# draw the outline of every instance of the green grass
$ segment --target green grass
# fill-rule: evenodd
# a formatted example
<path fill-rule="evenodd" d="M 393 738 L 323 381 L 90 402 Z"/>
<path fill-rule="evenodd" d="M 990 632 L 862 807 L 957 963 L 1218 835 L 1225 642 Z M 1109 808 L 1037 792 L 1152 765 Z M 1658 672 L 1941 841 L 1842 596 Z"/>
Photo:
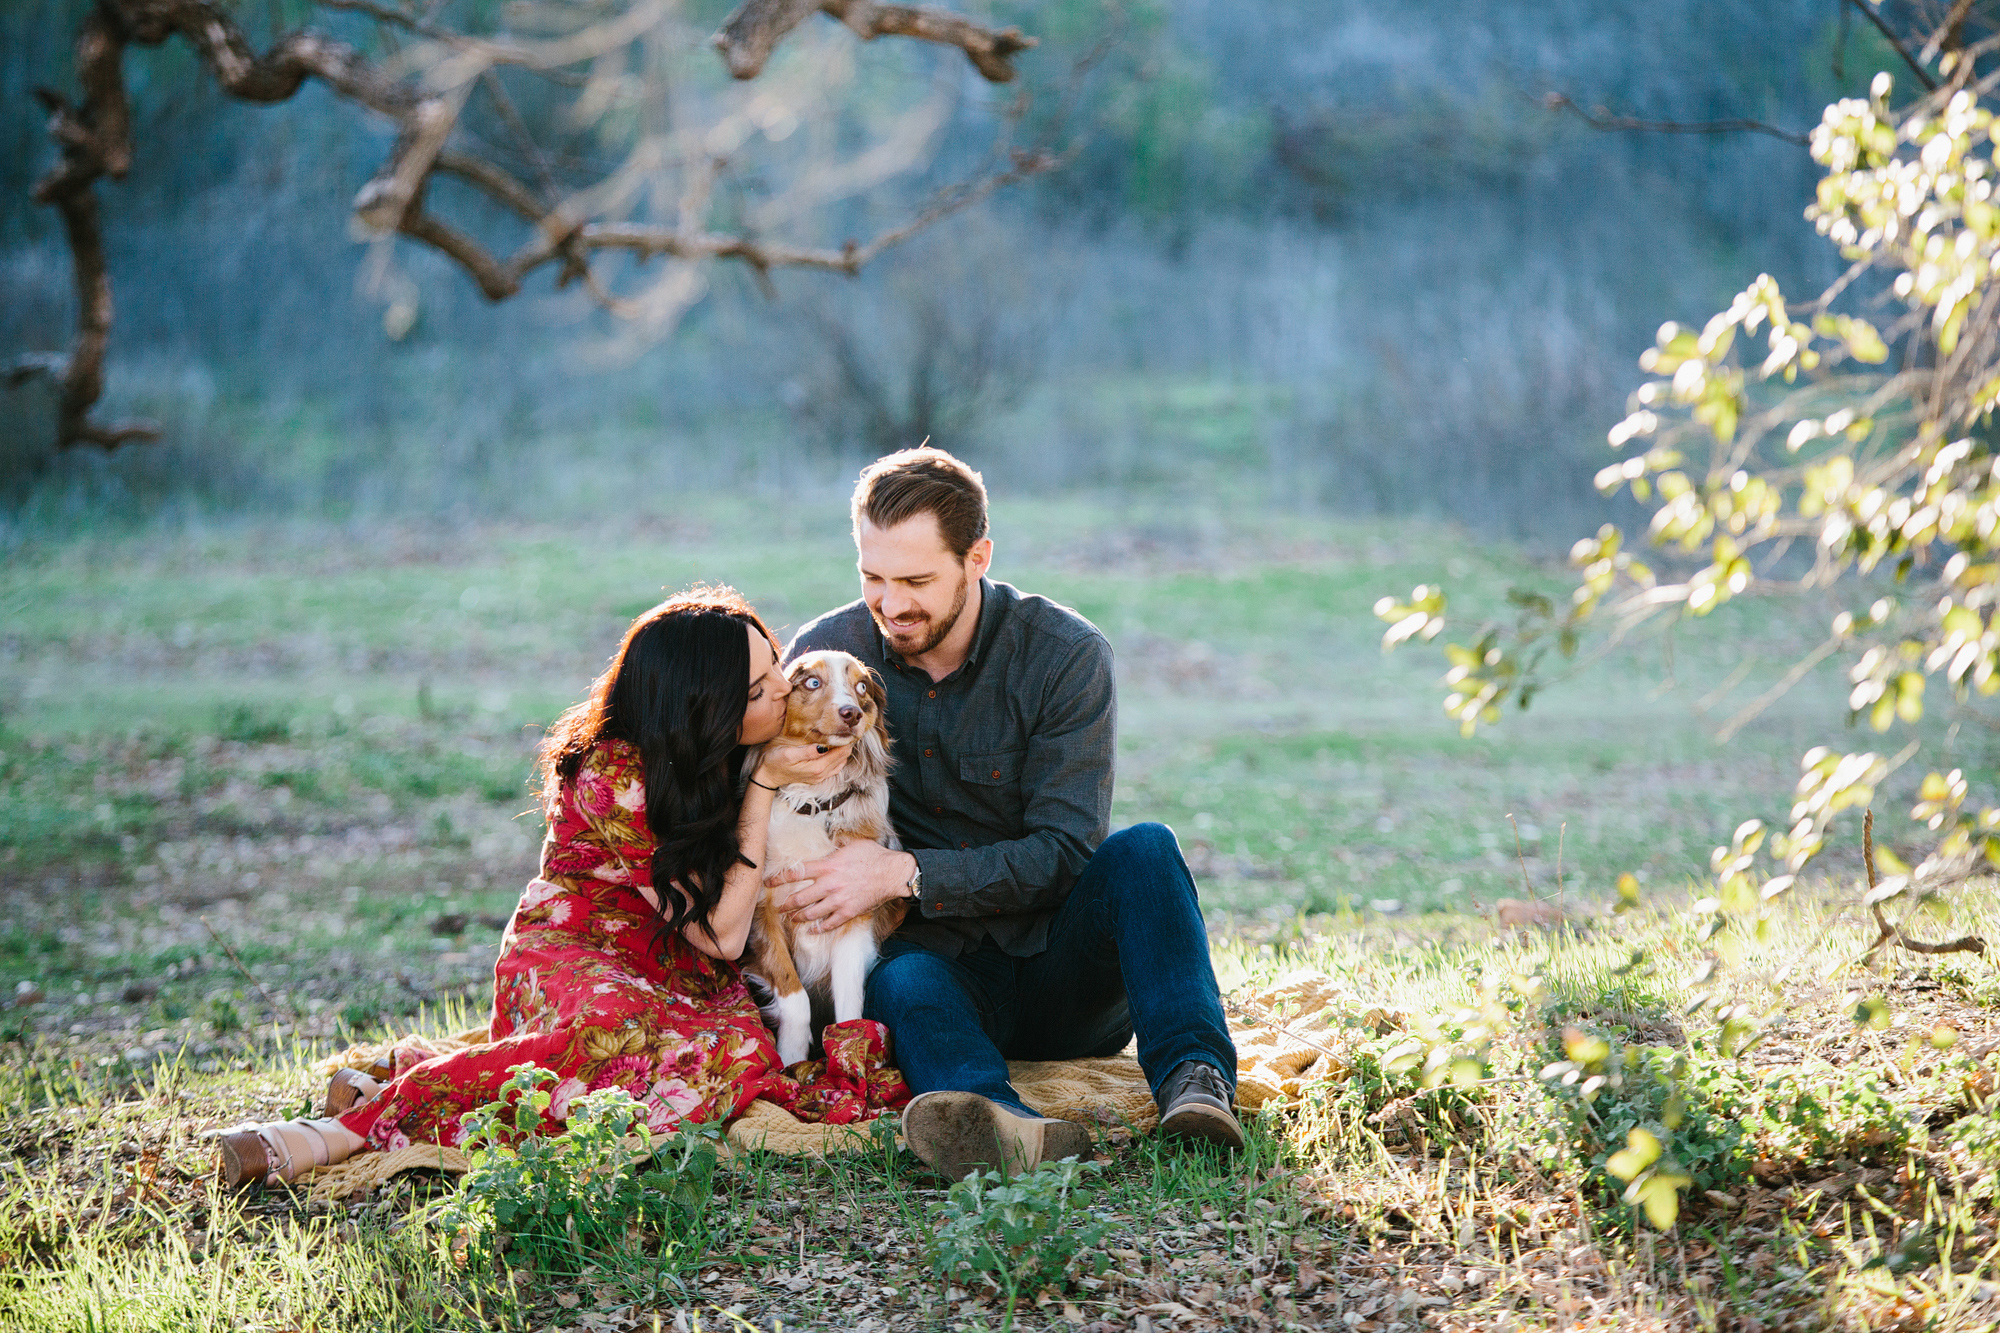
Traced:
<path fill-rule="evenodd" d="M 1461 907 L 1517 891 L 1516 826 L 1532 869 L 1547 879 L 1561 844 L 1568 887 L 1600 892 L 1625 869 L 1667 882 L 1704 867 L 1707 850 L 1745 815 L 1781 816 L 1797 752 L 1842 738 L 1835 680 L 1810 680 L 1725 751 L 1708 739 L 1717 723 L 1810 640 L 1810 622 L 1734 606 L 1683 638 L 1673 664 L 1687 684 L 1659 681 L 1661 663 L 1628 653 L 1495 731 L 1465 743 L 1439 709 L 1436 654 L 1380 655 L 1373 600 L 1421 581 L 1448 581 L 1465 630 L 1516 581 L 1557 588 L 1561 575 L 1443 529 L 1247 514 L 1195 521 L 1183 513 L 1043 505 L 997 512 L 999 575 L 1077 606 L 1113 638 L 1122 677 L 1118 820 L 1163 819 L 1184 835 L 1221 911 L 1249 913 L 1397 901 L 1406 910 Z M 388 817 L 425 828 L 438 806 L 464 802 L 512 815 L 530 806 L 526 783 L 537 729 L 582 692 L 632 613 L 698 578 L 735 581 L 783 632 L 853 595 L 852 558 L 836 499 L 763 510 L 725 503 L 590 537 L 513 527 L 432 531 L 281 528 L 80 541 L 21 549 L 0 579 L 7 617 L 0 677 L 0 864 L 25 877 L 44 865 L 95 866 L 89 876 L 129 877 L 161 840 L 327 830 Z M 1739 665 L 1748 673 L 1703 719 L 1689 704 Z M 1992 766 L 1984 740 L 1964 736 L 1950 758 L 1979 774 Z M 1762 662 L 1737 660 L 1748 632 Z"/>
<path fill-rule="evenodd" d="M 1248 1005 L 1259 987 L 1306 969 L 1331 979 L 1333 1025 L 1317 1037 L 1338 1070 L 1292 1106 L 1251 1118 L 1252 1150 L 1232 1160 L 1111 1129 L 1090 1215 L 1106 1226 L 1104 1271 L 1022 1296 L 1019 1328 L 1130 1327 L 1181 1310 L 1190 1326 L 1360 1327 L 1345 1319 L 1451 1328 L 1986 1327 L 2000 1306 L 1994 1233 L 2000 1162 L 1993 1075 L 1995 969 L 1984 958 L 1896 956 L 1873 972 L 1854 961 L 1871 932 L 1835 902 L 1805 898 L 1721 981 L 1699 984 L 1693 922 L 1669 904 L 1524 934 L 1455 915 L 1408 927 L 1307 917 L 1277 939 L 1219 941 L 1219 962 Z M 222 1039 L 222 1059 L 176 1054 L 141 1067 L 77 1043 L 36 1042 L 0 1084 L 0 1325 L 53 1329 L 296 1327 L 475 1328 L 608 1327 L 736 1327 L 734 1316 L 792 1328 L 1001 1328 L 1006 1293 L 932 1272 L 944 1192 L 892 1143 L 825 1163 L 751 1152 L 726 1159 L 692 1237 L 635 1231 L 569 1279 L 513 1261 L 469 1265 L 432 1212 L 449 1187 L 420 1175 L 347 1205 L 309 1205 L 283 1194 L 222 1198 L 206 1180 L 212 1152 L 195 1131 L 239 1117 L 291 1115 L 315 1093 L 322 1042 L 259 1021 Z M 1606 1167 L 1632 1124 L 1651 1125 L 1694 1178 L 1671 1233 L 1641 1222 Z M 1395 1058 L 1415 1037 L 1463 1046 L 1474 1010 L 1498 998 L 1482 1075 L 1473 1085 L 1430 1087 Z M 1575 1031 L 1604 1039 L 1623 1080 L 1586 1103 L 1544 1068 Z M 1745 1057 L 1726 1056 L 1686 1003 L 1696 993 L 1756 1008 L 1765 1036 Z M 1989 885 L 1961 898 L 1952 929 L 2000 931 L 2000 898 Z M 1857 997 L 1883 997 L 1893 1017 L 1879 1032 L 1852 1019 Z M 471 1017 L 463 1005 L 397 1026 L 452 1032 Z M 1670 1132 L 1661 1122 L 1666 1070 L 1686 1105 Z M 1940 1023 L 1958 1034 L 1949 1051 L 1928 1040 Z"/>
<path fill-rule="evenodd" d="M 1226 985 L 1240 988 L 1304 966 L 1336 978 L 1356 1019 L 1339 1040 L 1350 1076 L 1255 1124 L 1256 1155 L 1233 1164 L 1113 1133 L 1102 1198 L 1112 1270 L 1022 1307 L 1022 1326 L 1291 1323 L 1344 1327 L 1737 1326 L 1960 1327 L 1988 1279 L 1999 1134 L 1976 1086 L 2000 984 L 1984 958 L 1894 959 L 1877 974 L 1854 968 L 1869 931 L 1812 896 L 1716 998 L 1775 1013 L 1760 1055 L 1724 1059 L 1710 1010 L 1687 1012 L 1701 947 L 1676 903 L 1742 817 L 1783 821 L 1799 752 L 1816 743 L 1894 750 L 1902 738 L 1843 732 L 1838 675 L 1812 678 L 1721 749 L 1711 732 L 1815 639 L 1822 613 L 1733 604 L 1677 640 L 1671 660 L 1635 647 L 1471 742 L 1441 713 L 1436 654 L 1380 652 L 1375 597 L 1442 580 L 1462 633 L 1519 581 L 1559 591 L 1562 571 L 1450 530 L 1278 514 L 1050 504 L 997 510 L 998 576 L 1078 606 L 1112 638 L 1122 681 L 1116 819 L 1174 825 L 1199 876 Z M 668 1263 L 654 1238 L 563 1291 L 522 1272 L 470 1273 L 414 1222 L 442 1186 L 415 1179 L 350 1208 L 213 1197 L 200 1128 L 292 1112 L 317 1092 L 316 1059 L 358 1038 L 479 1023 L 501 924 L 533 867 L 541 830 L 527 783 L 538 729 L 583 692 L 633 613 L 698 578 L 735 581 L 783 632 L 855 594 L 841 502 L 814 494 L 763 507 L 715 501 L 585 533 L 542 527 L 252 527 L 83 538 L 15 549 L 0 582 L 0 1327 L 563 1327 L 587 1314 L 609 1328 L 783 1316 L 787 1327 L 993 1327 L 1005 1317 L 996 1292 L 927 1278 L 942 1195 L 897 1152 L 815 1164 L 751 1155 L 726 1164 L 713 1234 Z M 1602 1169 L 1628 1122 L 1658 1115 L 1678 1056 L 1699 1187 L 1670 1243 L 1638 1221 Z M 1510 1006 L 1479 1088 L 1424 1090 L 1393 1057 L 1420 1030 L 1458 1044 L 1488 981 Z M 1574 1026 L 1635 1054 L 1631 1092 L 1588 1107 L 1538 1078 Z M 1990 789 L 1997 765 L 1985 732 L 1926 723 L 1941 759 Z M 1570 923 L 1530 937 L 1492 927 L 1495 900 L 1562 896 Z M 1910 1225 L 1974 1260 L 1889 1274 L 1885 1259 Z M 1940 1014 L 1965 1035 L 1959 1054 L 1917 1060 L 1908 1041 Z M 1638 873 L 1655 912 L 1597 915 L 1623 872 Z M 1887 996 L 1903 1028 L 1862 1033 L 1847 1015 L 1871 993 Z M 1993 930 L 1996 909 L 1975 894 L 1957 928 Z M 1835 848 L 1830 873 L 1858 865 L 1857 849 Z"/>

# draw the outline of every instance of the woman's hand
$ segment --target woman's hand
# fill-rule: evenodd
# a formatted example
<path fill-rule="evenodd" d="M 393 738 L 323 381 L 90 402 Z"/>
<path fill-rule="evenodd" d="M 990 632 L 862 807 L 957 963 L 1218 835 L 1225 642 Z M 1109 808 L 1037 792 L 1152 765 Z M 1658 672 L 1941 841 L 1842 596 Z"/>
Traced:
<path fill-rule="evenodd" d="M 843 767 L 848 757 L 848 747 L 844 745 L 820 746 L 810 743 L 795 744 L 781 743 L 772 745 L 765 750 L 753 776 L 756 781 L 773 788 L 796 784 L 815 785 L 831 777 Z"/>

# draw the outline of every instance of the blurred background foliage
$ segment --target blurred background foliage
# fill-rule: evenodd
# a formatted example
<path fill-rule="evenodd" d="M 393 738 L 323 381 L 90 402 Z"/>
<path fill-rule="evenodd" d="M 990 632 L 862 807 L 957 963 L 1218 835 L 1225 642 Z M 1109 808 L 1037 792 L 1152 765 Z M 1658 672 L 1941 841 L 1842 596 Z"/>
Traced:
<path fill-rule="evenodd" d="M 1541 104 L 1550 91 L 1627 115 L 1684 121 L 1750 116 L 1798 133 L 1894 59 L 1866 23 L 1843 21 L 1834 0 L 1409 3 L 1052 0 L 990 7 L 1044 40 L 1021 64 L 1033 122 L 1073 101 L 1074 163 L 933 231 L 856 278 L 723 271 L 676 337 L 622 363 L 596 358 L 603 318 L 544 273 L 521 299 L 490 307 L 461 271 L 405 242 L 397 261 L 417 285 L 417 319 L 398 340 L 359 281 L 364 250 L 348 236 L 348 203 L 384 153 L 388 131 L 315 87 L 271 109 L 228 102 L 180 42 L 129 56 L 140 152 L 129 180 L 102 186 L 118 310 L 106 410 L 158 416 L 169 428 L 161 445 L 50 454 L 46 389 L 0 391 L 0 511 L 12 532 L 183 515 L 575 515 L 640 494 L 714 487 L 776 491 L 848 476 L 859 459 L 930 434 L 1015 491 L 1098 490 L 1451 518 L 1516 537 L 1557 539 L 1612 509 L 1589 485 L 1657 323 L 1717 309 L 1759 269 L 1801 292 L 1824 286 L 1838 261 L 1800 216 L 1817 174 L 1804 149 L 1767 136 L 1603 134 Z M 73 297 L 56 218 L 28 195 L 52 155 L 28 90 L 69 81 L 67 45 L 86 0 L 9 0 L 0 19 L 0 348 L 64 347 Z M 909 73 L 954 82 L 961 106 L 929 170 L 826 221 L 835 240 L 973 168 L 1013 92 L 986 88 L 955 54 L 881 41 L 866 48 L 842 133 L 858 134 L 874 100 L 906 99 Z M 309 20 L 367 46 L 380 40 L 356 18 L 279 0 L 270 14 L 242 11 L 253 36 Z M 713 27 L 727 3 L 689 0 L 690 22 Z M 1108 51 L 1076 88 L 1073 65 L 1109 39 Z"/>

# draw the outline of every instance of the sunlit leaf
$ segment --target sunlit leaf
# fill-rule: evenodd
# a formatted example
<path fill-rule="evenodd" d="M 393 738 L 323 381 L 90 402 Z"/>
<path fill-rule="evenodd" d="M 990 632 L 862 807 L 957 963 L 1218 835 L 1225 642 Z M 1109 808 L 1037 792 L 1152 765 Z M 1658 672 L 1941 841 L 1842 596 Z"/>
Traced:
<path fill-rule="evenodd" d="M 1636 1188 L 1637 1201 L 1642 1207 L 1649 1222 L 1655 1227 L 1662 1230 L 1670 1229 L 1675 1225 L 1680 1207 L 1680 1190 L 1692 1183 L 1691 1178 L 1680 1174 L 1657 1173 Z"/>
<path fill-rule="evenodd" d="M 1622 1180 L 1631 1181 L 1661 1157 L 1663 1148 L 1658 1138 L 1646 1129 L 1635 1127 L 1628 1132 L 1626 1148 L 1610 1155 L 1605 1164 L 1607 1171 Z"/>
<path fill-rule="evenodd" d="M 1565 1028 L 1563 1036 L 1565 1055 L 1572 1061 L 1585 1066 L 1598 1064 L 1610 1056 L 1610 1045 L 1605 1039 L 1577 1028 Z"/>
<path fill-rule="evenodd" d="M 1402 1073 L 1414 1068 L 1423 1060 L 1428 1048 L 1422 1041 L 1405 1041 L 1386 1055 L 1383 1061 L 1383 1068 L 1390 1073 Z"/>

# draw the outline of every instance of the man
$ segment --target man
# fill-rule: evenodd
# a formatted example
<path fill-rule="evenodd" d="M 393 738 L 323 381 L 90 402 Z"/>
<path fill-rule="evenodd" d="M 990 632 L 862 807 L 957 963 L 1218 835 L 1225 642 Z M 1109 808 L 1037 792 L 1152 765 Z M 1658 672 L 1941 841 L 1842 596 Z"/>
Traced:
<path fill-rule="evenodd" d="M 786 654 L 837 648 L 855 655 L 882 676 L 895 759 L 890 812 L 905 851 L 860 841 L 780 878 L 799 883 L 790 907 L 805 928 L 832 929 L 895 897 L 913 900 L 868 983 L 865 1013 L 889 1027 L 894 1055 L 916 1096 L 904 1114 L 905 1139 L 918 1156 L 953 1180 L 982 1169 L 1017 1170 L 1090 1150 L 1087 1129 L 1028 1109 L 1008 1080 L 1006 1058 L 1045 1060 L 1116 1054 L 1136 1032 L 1139 1058 L 1162 1114 L 1162 1132 L 1241 1148 L 1244 1137 L 1232 1113 L 1235 1063 L 1192 878 L 1169 828 L 1143 823 L 1107 837 L 1113 784 L 1115 694 L 1110 646 L 1077 612 L 987 578 L 992 556 L 982 478 L 948 452 L 924 447 L 883 457 L 863 472 L 851 506 L 864 597 L 803 627 Z"/>

